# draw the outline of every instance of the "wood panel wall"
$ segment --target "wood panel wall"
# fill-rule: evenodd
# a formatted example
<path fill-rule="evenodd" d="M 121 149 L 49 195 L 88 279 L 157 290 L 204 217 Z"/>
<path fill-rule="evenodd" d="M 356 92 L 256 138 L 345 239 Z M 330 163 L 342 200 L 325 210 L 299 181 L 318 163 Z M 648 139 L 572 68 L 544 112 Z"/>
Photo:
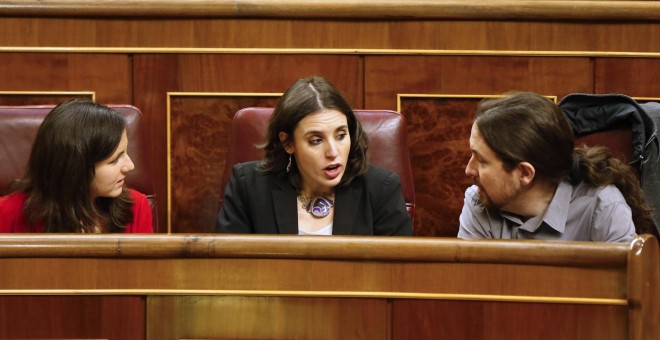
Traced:
<path fill-rule="evenodd" d="M 0 104 L 53 103 L 81 92 L 90 93 L 101 103 L 130 103 L 143 110 L 158 199 L 160 232 L 204 232 L 213 231 L 219 186 L 228 144 L 226 134 L 233 111 L 246 106 L 273 105 L 275 96 L 300 77 L 316 74 L 325 76 L 344 92 L 355 108 L 401 110 L 409 124 L 409 138 L 417 196 L 416 234 L 420 236 L 456 236 L 462 193 L 469 183 L 464 173 L 472 105 L 449 107 L 446 101 L 426 97 L 430 95 L 465 96 L 490 96 L 513 90 L 533 91 L 559 98 L 571 92 L 601 93 L 618 92 L 635 97 L 660 98 L 660 6 L 651 1 L 463 1 L 409 2 L 391 1 L 357 2 L 253 1 L 181 2 L 170 0 L 157 2 L 87 1 L 13 1 L 0 10 Z"/>

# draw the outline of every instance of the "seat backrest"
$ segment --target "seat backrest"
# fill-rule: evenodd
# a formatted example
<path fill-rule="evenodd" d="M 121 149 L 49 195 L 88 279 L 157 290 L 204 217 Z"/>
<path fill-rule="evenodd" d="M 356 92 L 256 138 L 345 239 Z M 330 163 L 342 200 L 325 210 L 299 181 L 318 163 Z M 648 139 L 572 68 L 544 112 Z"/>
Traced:
<path fill-rule="evenodd" d="M 630 127 L 622 126 L 624 127 L 619 127 L 575 136 L 575 145 L 576 147 L 584 145 L 589 146 L 605 146 L 611 151 L 613 156 L 622 161 L 628 163 L 632 161 L 634 155 L 632 139 L 632 132 Z"/>
<path fill-rule="evenodd" d="M 14 180 L 24 175 L 31 150 L 38 128 L 45 117 L 55 105 L 31 105 L 29 106 L 0 106 L 0 160 L 4 161 L 0 171 L 0 195 L 6 195 L 11 191 L 10 186 Z M 128 105 L 106 105 L 119 112 L 127 121 L 128 152 L 136 168 L 127 175 L 126 182 L 128 186 L 141 192 L 147 196 L 153 212 L 153 223 L 154 231 L 158 231 L 158 218 L 154 187 L 148 161 L 147 147 L 143 139 L 141 126 L 141 112 L 136 107 Z"/>
<path fill-rule="evenodd" d="M 576 139 L 575 146 L 606 146 L 616 158 L 629 164 L 638 176 L 647 201 L 655 212 L 655 227 L 653 231 L 655 236 L 660 237 L 660 226 L 657 221 L 660 208 L 660 191 L 657 185 L 659 182 L 657 173 L 658 155 L 656 123 L 650 113 L 660 113 L 657 103 L 650 102 L 639 105 L 632 97 L 621 94 L 592 94 L 576 93 L 565 96 L 558 104 L 566 116 L 574 131 Z"/>
<path fill-rule="evenodd" d="M 371 163 L 394 172 L 398 174 L 401 180 L 403 196 L 406 202 L 406 208 L 414 222 L 415 202 L 415 194 L 408 147 L 406 122 L 403 116 L 398 112 L 386 110 L 353 110 L 369 138 L 369 145 L 368 152 Z M 248 161 L 262 159 L 264 155 L 264 151 L 256 146 L 265 142 L 269 120 L 274 108 L 263 108 L 251 107 L 239 110 L 233 118 L 229 148 L 224 170 L 220 196 L 220 207 L 222 203 L 222 194 L 231 174 L 232 165 Z"/>

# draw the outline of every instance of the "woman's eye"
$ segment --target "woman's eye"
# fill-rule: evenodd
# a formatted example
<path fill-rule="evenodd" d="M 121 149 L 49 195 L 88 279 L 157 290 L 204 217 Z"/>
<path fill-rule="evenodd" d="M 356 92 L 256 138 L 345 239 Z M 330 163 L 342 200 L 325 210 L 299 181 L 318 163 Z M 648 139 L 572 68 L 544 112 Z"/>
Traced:
<path fill-rule="evenodd" d="M 338 140 L 342 140 L 346 138 L 348 134 L 346 133 L 340 133 L 337 137 Z"/>
<path fill-rule="evenodd" d="M 317 139 L 319 138 L 316 139 L 312 139 L 308 142 L 313 145 L 317 145 L 321 143 L 321 139 Z"/>
<path fill-rule="evenodd" d="M 127 154 L 125 153 L 123 153 L 119 155 L 108 164 L 110 164 L 115 165 L 113 164 L 117 164 L 120 159 L 125 155 Z"/>

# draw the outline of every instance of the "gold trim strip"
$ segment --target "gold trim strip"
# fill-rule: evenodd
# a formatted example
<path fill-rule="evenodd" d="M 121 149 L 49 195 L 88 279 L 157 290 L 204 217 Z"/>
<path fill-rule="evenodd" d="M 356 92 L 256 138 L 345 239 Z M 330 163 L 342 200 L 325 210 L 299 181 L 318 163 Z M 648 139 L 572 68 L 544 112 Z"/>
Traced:
<path fill-rule="evenodd" d="M 170 96 L 185 97 L 242 97 L 259 96 L 278 97 L 282 95 L 282 93 L 262 93 L 254 92 L 256 93 L 242 92 L 167 92 L 168 99 Z"/>
<path fill-rule="evenodd" d="M 167 219 L 166 223 L 167 227 L 167 234 L 171 236 L 171 214 L 172 208 L 171 185 L 171 131 L 171 126 L 170 122 L 171 112 L 171 102 L 170 95 L 169 91 L 166 95 L 166 141 L 167 157 L 166 161 L 167 165 Z"/>
<path fill-rule="evenodd" d="M 397 94 L 397 112 L 401 113 L 401 102 L 403 98 L 437 98 L 460 99 L 477 99 L 494 98 L 498 98 L 504 96 L 501 94 L 492 94 L 488 95 L 470 94 Z M 557 95 L 551 96 L 546 95 L 547 98 L 553 100 L 554 103 L 557 103 Z"/>
<path fill-rule="evenodd" d="M 168 289 L 63 289 L 41 290 L 19 289 L 17 290 L 0 290 L 0 295 L 196 295 L 229 296 L 258 296 L 281 297 L 335 297 L 358 298 L 420 299 L 481 301 L 504 302 L 543 303 L 585 304 L 596 305 L 628 305 L 627 299 L 602 298 L 557 297 L 535 296 L 496 295 L 480 294 L 452 294 L 430 293 L 382 292 L 329 291 L 295 291 L 273 290 L 212 290 Z"/>
<path fill-rule="evenodd" d="M 168 236 L 172 234 L 172 186 L 171 173 L 172 175 L 171 162 L 171 97 L 248 97 L 252 96 L 273 97 L 280 97 L 283 93 L 233 92 L 166 92 L 166 118 L 167 160 L 167 231 Z"/>
<path fill-rule="evenodd" d="M 417 49 L 344 49 L 322 48 L 196 48 L 174 47 L 42 47 L 6 47 L 0 47 L 0 53 L 24 52 L 29 53 L 146 53 L 168 54 L 175 53 L 200 54 L 325 54 L 360 55 L 420 55 L 424 56 L 431 55 L 458 56 L 531 56 L 562 57 L 617 57 L 660 58 L 660 52 L 637 52 L 615 51 L 546 51 L 536 50 L 532 51 L 516 50 L 439 50 Z"/>
<path fill-rule="evenodd" d="M 401 113 L 401 100 L 404 98 L 453 98 L 457 99 L 466 98 L 478 99 L 485 98 L 493 98 L 502 97 L 502 95 L 491 95 L 457 94 L 397 94 L 397 112 Z M 660 97 L 630 97 L 636 101 L 651 101 L 660 102 Z M 552 99 L 554 103 L 558 103 L 558 98 L 555 94 L 551 96 L 547 95 L 545 97 Z"/>
<path fill-rule="evenodd" d="M 638 101 L 651 101 L 660 102 L 660 97 L 631 97 L 633 100 Z"/>
<path fill-rule="evenodd" d="M 75 95 L 91 95 L 92 101 L 96 102 L 96 95 L 95 91 L 0 91 L 0 95 L 12 95 L 27 96 L 32 95 L 41 96 L 52 95 L 56 96 Z"/>

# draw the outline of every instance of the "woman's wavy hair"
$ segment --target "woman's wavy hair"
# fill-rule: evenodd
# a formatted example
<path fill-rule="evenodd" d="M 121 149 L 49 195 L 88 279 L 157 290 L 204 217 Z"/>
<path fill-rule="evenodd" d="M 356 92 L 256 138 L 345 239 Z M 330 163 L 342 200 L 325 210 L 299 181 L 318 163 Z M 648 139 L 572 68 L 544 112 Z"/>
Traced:
<path fill-rule="evenodd" d="M 347 120 L 351 144 L 345 173 L 338 186 L 348 185 L 354 178 L 363 174 L 368 170 L 369 162 L 367 157 L 368 139 L 348 102 L 339 91 L 325 78 L 318 76 L 314 76 L 301 79 L 288 88 L 278 102 L 269 123 L 266 143 L 260 146 L 265 149 L 265 156 L 259 167 L 262 171 L 279 174 L 285 174 L 290 155 L 285 151 L 284 146 L 292 142 L 294 131 L 300 121 L 308 115 L 323 110 L 336 110 L 344 114 Z M 297 190 L 301 190 L 301 176 L 294 161 L 288 174 L 290 181 Z M 279 132 L 285 132 L 289 140 L 280 141 Z"/>
<path fill-rule="evenodd" d="M 119 113 L 105 106 L 86 100 L 73 100 L 60 104 L 51 110 L 40 126 L 32 148 L 25 175 L 16 182 L 16 188 L 28 195 L 23 211 L 26 218 L 33 226 L 43 220 L 45 232 L 121 232 L 133 218 L 132 207 L 133 203 L 126 187 L 117 198 L 102 197 L 92 198 L 92 182 L 95 176 L 95 165 L 112 155 L 118 146 L 126 127 L 126 122 Z"/>
<path fill-rule="evenodd" d="M 510 172 L 521 162 L 528 162 L 534 166 L 537 178 L 557 184 L 564 179 L 576 184 L 584 180 L 596 186 L 615 185 L 622 193 L 632 210 L 633 218 L 638 234 L 651 231 L 654 225 L 653 214 L 645 198 L 636 174 L 630 166 L 613 157 L 609 150 L 603 146 L 593 147 L 582 146 L 576 149 L 573 131 L 566 117 L 557 105 L 547 98 L 532 92 L 511 92 L 500 98 L 487 99 L 479 103 L 476 113 L 475 124 L 485 142 L 503 162 L 505 169 Z"/>

